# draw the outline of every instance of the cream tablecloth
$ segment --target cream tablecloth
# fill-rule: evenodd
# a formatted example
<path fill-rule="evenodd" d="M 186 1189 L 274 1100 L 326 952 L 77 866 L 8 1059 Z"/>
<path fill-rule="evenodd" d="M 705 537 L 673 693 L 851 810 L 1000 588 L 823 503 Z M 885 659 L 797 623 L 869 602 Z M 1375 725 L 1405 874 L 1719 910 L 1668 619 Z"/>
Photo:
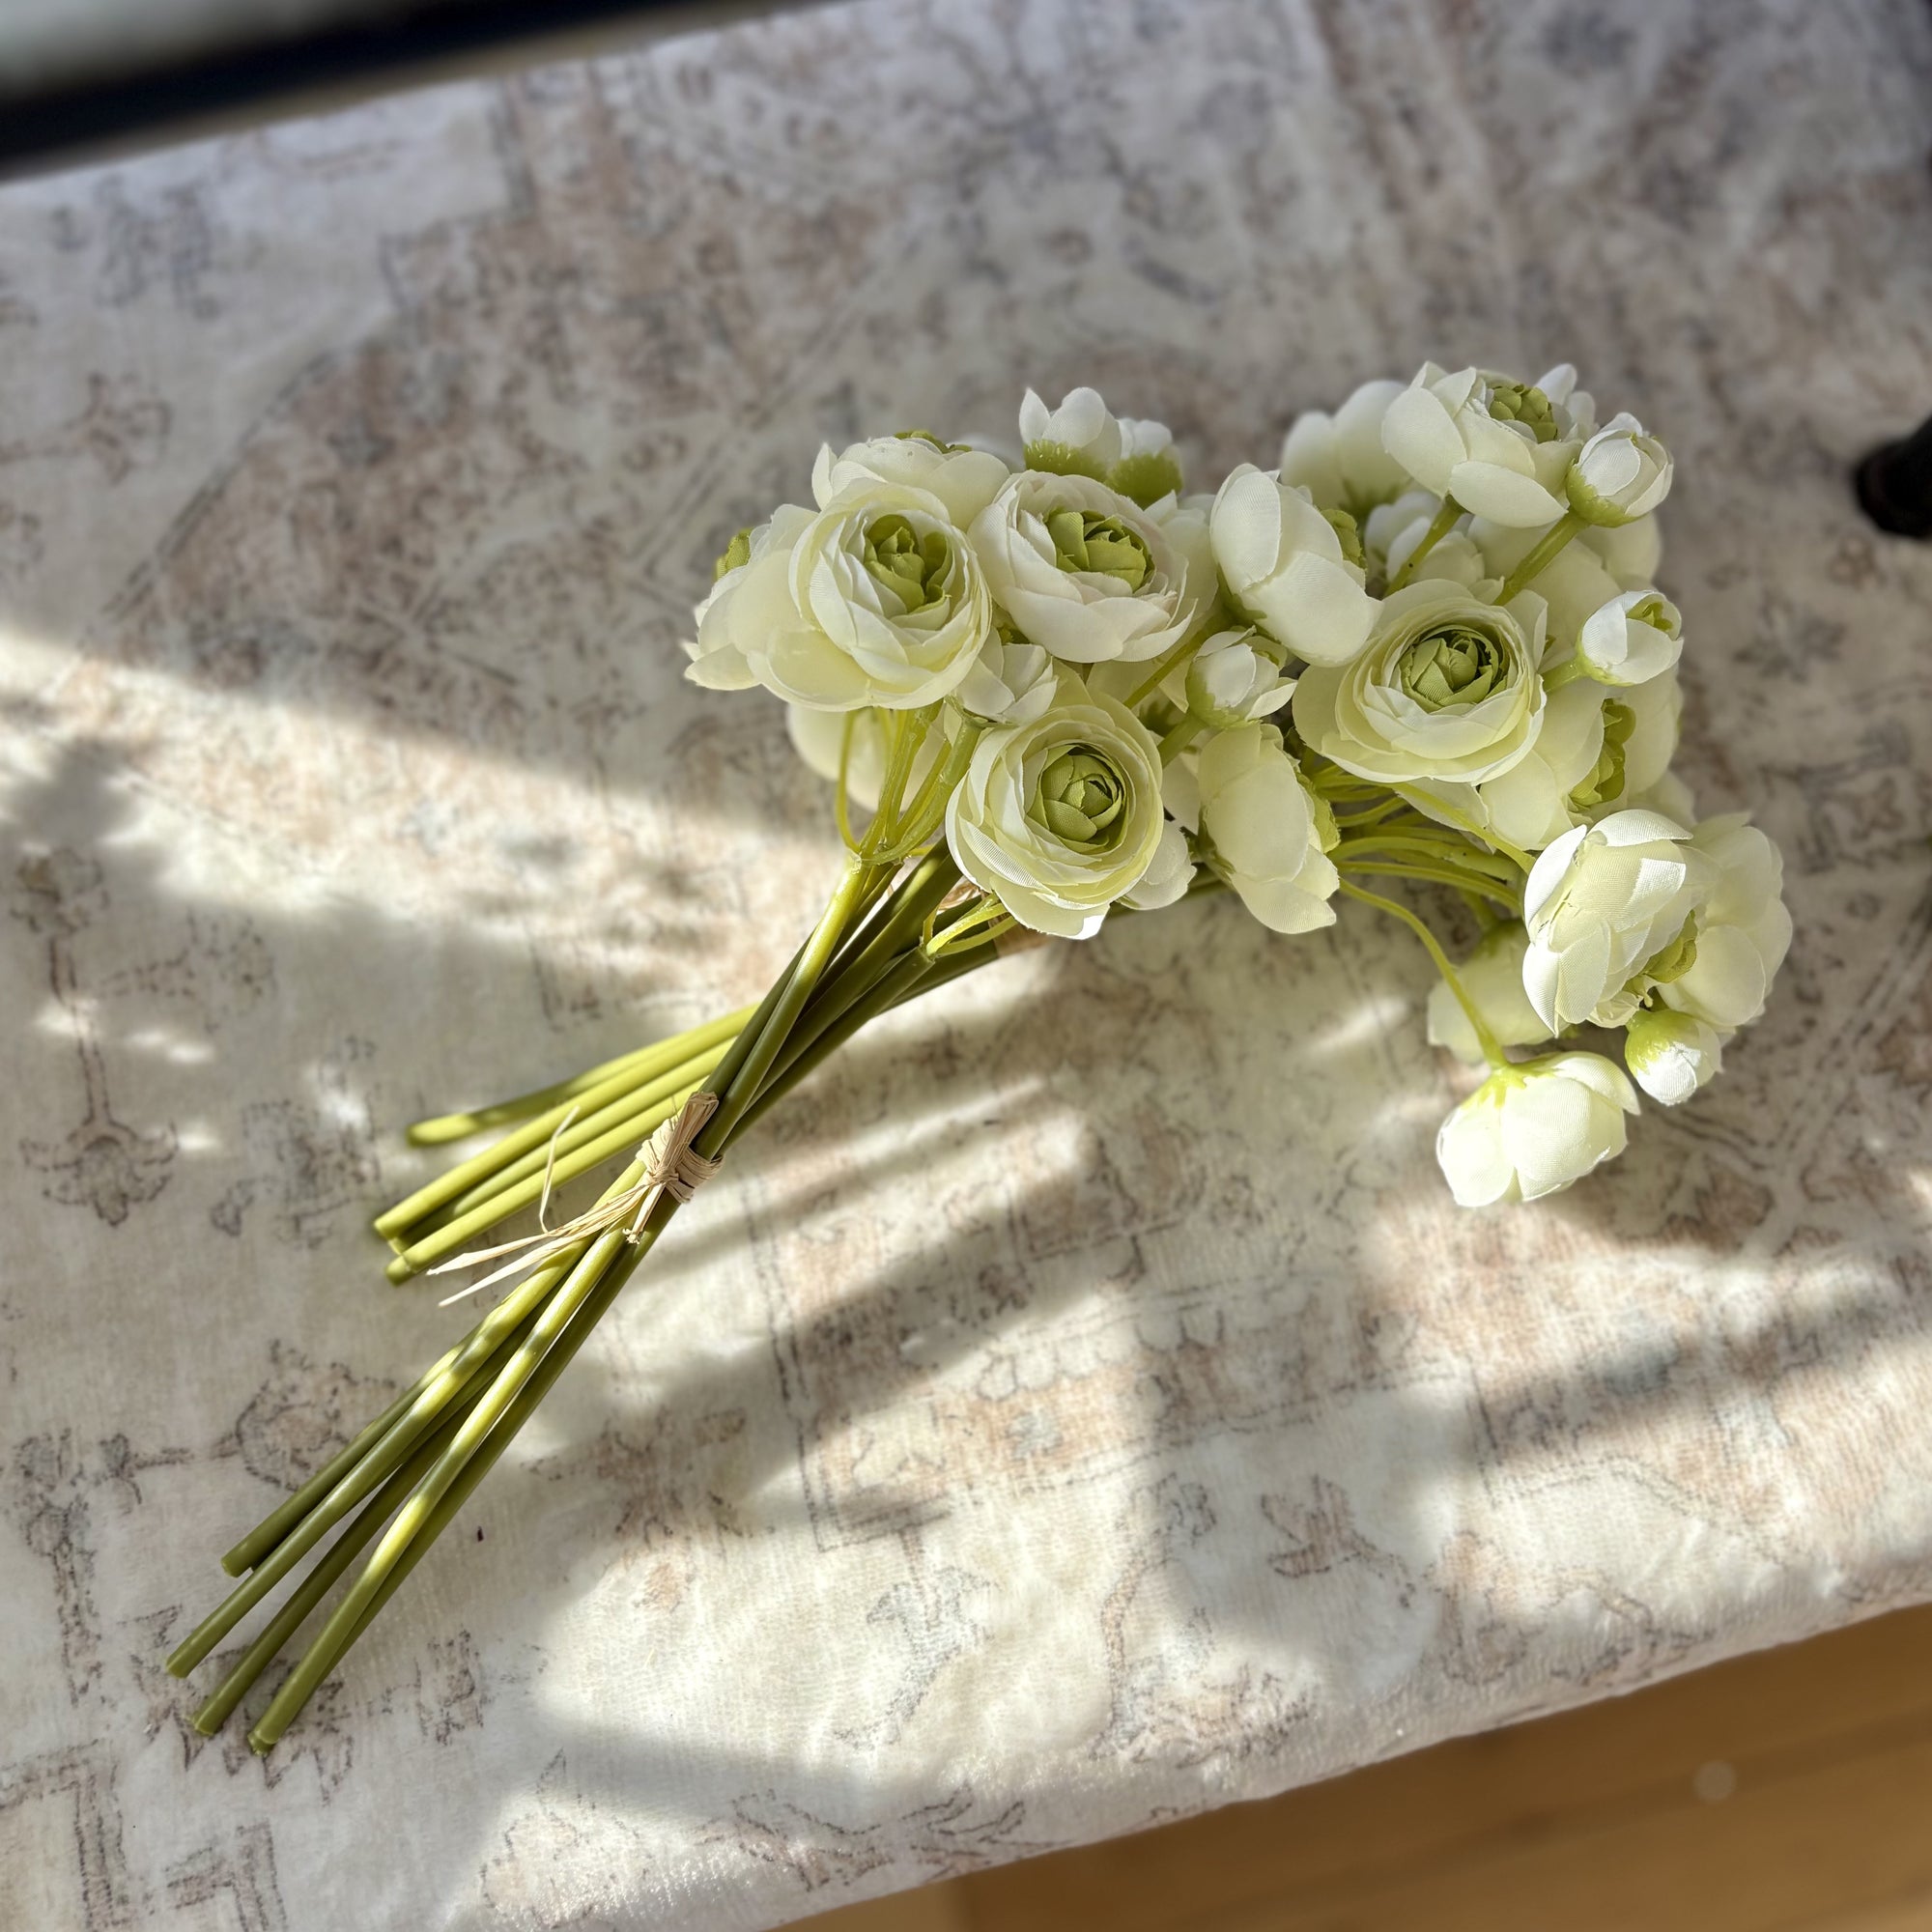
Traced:
<path fill-rule="evenodd" d="M 458 87 L 0 194 L 0 598 L 4 598 L 4 1261 L 0 1261 L 0 1850 L 13 1923 L 40 1926 L 764 1926 L 845 1900 L 1248 1797 L 1932 1596 L 1931 909 L 1932 552 L 1874 536 L 1847 498 L 1847 461 L 1932 405 L 1932 17 L 1914 0 L 1605 7 L 1569 0 L 1018 0 L 974 8 L 904 2 L 797 16 L 499 87 Z M 1269 451 L 1292 412 L 1429 356 L 1581 365 L 1598 395 L 1665 426 L 1680 456 L 1666 576 L 1689 625 L 1686 768 L 1708 810 L 1752 804 L 1787 850 L 1798 940 L 1770 1013 L 1692 1107 L 1646 1117 L 1619 1168 L 1533 1211 L 1459 1215 L 1430 1151 L 1458 1080 L 1420 1038 L 1427 963 L 1365 915 L 1293 943 L 1211 905 L 1008 963 L 881 1028 L 705 1196 L 434 1557 L 272 1758 L 195 1736 L 161 1656 L 219 1590 L 214 1555 L 454 1330 L 427 1293 L 385 1288 L 366 1218 L 420 1173 L 399 1136 L 415 1112 L 535 1082 L 760 988 L 837 868 L 824 795 L 790 759 L 775 705 L 684 687 L 673 639 L 725 536 L 803 480 L 817 440 L 882 424 L 1006 428 L 1020 385 L 1097 382 L 1122 410 L 1169 418 L 1198 476 Z"/>

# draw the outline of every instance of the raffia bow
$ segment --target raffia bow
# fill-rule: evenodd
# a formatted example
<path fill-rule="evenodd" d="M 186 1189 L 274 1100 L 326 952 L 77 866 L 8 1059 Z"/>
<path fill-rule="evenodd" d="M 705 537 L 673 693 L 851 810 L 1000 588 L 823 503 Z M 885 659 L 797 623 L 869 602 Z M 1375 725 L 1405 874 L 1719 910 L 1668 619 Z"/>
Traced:
<path fill-rule="evenodd" d="M 664 1194 L 687 1204 L 702 1184 L 718 1173 L 723 1157 L 701 1155 L 692 1144 L 720 1105 L 717 1094 L 701 1089 L 689 1094 L 677 1114 L 664 1122 L 638 1150 L 639 1178 L 632 1185 L 606 1198 L 563 1226 L 485 1249 L 468 1250 L 427 1271 L 433 1275 L 462 1270 L 508 1256 L 513 1258 L 488 1275 L 442 1299 L 443 1307 L 505 1279 L 537 1268 L 574 1245 L 624 1225 L 624 1239 L 634 1245 L 641 1240 L 646 1221 Z M 571 1124 L 574 1109 L 553 1134 L 539 1216 L 547 1221 L 551 1167 L 557 1139 Z"/>

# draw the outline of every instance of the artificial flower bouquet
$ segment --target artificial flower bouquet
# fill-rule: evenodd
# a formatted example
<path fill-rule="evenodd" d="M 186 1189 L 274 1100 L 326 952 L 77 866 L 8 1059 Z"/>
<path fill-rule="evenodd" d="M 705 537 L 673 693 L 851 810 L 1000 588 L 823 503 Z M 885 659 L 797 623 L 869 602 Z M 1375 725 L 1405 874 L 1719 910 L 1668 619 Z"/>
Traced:
<path fill-rule="evenodd" d="M 762 1001 L 530 1095 L 412 1128 L 418 1145 L 507 1130 L 379 1218 L 394 1279 L 454 1271 L 501 1295 L 473 1329 L 223 1558 L 241 1583 L 169 1660 L 185 1675 L 284 1584 L 292 1586 L 196 1718 L 213 1732 L 348 1573 L 355 1573 L 249 1732 L 268 1750 L 464 1503 L 678 1212 L 746 1132 L 871 1018 L 1028 942 L 1093 939 L 1110 920 L 1229 890 L 1269 929 L 1294 935 L 1331 924 L 1344 898 L 1403 923 L 1441 975 L 1428 1006 L 1429 1037 L 1488 1073 L 1440 1126 L 1435 1152 L 1456 1201 L 1473 1208 L 1549 1195 L 1621 1151 L 1637 1094 L 1680 1105 L 1717 1074 L 1726 1043 L 1759 1014 L 1790 936 L 1776 848 L 1738 812 L 1699 821 L 1670 763 L 1678 736 L 1680 612 L 1653 584 L 1672 459 L 1628 413 L 1603 423 L 1567 365 L 1532 383 L 1428 364 L 1411 383 L 1377 382 L 1292 425 L 1275 469 L 1239 465 L 1212 495 L 1189 495 L 1167 429 L 1112 415 L 1094 389 L 1022 403 L 1018 457 L 912 430 L 818 454 L 811 497 L 733 537 L 696 616 L 688 676 L 716 692 L 761 686 L 786 702 L 797 751 L 830 781 L 846 858 L 826 910 Z M 595 1204 L 559 1222 L 552 1195 L 611 1162 L 623 1163 Z M 1459 964 L 1431 922 L 1451 896 L 1482 932 Z M 537 1232 L 492 1242 L 499 1222 L 534 1208 Z"/>

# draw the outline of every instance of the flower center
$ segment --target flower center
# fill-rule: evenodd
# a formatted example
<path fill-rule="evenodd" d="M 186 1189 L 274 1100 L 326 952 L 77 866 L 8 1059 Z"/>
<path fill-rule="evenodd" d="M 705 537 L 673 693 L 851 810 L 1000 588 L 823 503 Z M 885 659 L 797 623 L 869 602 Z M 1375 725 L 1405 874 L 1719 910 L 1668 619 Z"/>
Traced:
<path fill-rule="evenodd" d="M 1541 387 L 1502 381 L 1492 387 L 1489 412 L 1493 419 L 1521 423 L 1539 444 L 1556 440 L 1559 432 L 1550 401 Z"/>
<path fill-rule="evenodd" d="M 1120 837 L 1127 788 L 1117 767 L 1105 755 L 1086 746 L 1074 746 L 1056 758 L 1043 772 L 1030 815 L 1065 843 L 1089 853 L 1110 848 Z"/>
<path fill-rule="evenodd" d="M 1144 539 L 1118 519 L 1071 508 L 1049 511 L 1044 524 L 1055 546 L 1055 561 L 1063 571 L 1094 573 L 1117 578 L 1131 593 L 1139 590 L 1152 570 L 1152 559 Z"/>
<path fill-rule="evenodd" d="M 894 513 L 879 518 L 865 530 L 864 565 L 880 587 L 897 599 L 902 614 L 909 614 L 943 600 L 952 562 L 951 545 L 945 533 L 936 530 L 921 535 L 904 516 Z"/>
<path fill-rule="evenodd" d="M 1403 691 L 1426 711 L 1435 712 L 1453 704 L 1472 706 L 1513 681 L 1513 668 L 1497 640 L 1488 633 L 1463 624 L 1450 623 L 1422 637 L 1404 650 L 1398 667 Z"/>
<path fill-rule="evenodd" d="M 1569 793 L 1571 807 L 1578 810 L 1591 810 L 1619 796 L 1625 787 L 1626 748 L 1635 726 L 1635 713 L 1631 707 L 1607 698 L 1603 705 L 1603 745 L 1593 770 Z"/>

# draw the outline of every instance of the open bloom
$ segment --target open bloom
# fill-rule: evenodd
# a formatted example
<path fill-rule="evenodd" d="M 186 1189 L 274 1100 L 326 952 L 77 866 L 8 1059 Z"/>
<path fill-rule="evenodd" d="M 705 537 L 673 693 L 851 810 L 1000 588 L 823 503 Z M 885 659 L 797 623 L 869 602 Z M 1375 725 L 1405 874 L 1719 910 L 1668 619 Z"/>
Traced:
<path fill-rule="evenodd" d="M 1299 933 L 1335 923 L 1332 899 L 1340 878 L 1326 852 L 1337 840 L 1332 813 L 1311 791 L 1274 726 L 1257 723 L 1220 733 L 1202 748 L 1196 768 L 1200 828 L 1208 860 L 1261 923 L 1279 933 Z"/>
<path fill-rule="evenodd" d="M 1550 1037 L 1550 1031 L 1527 1001 L 1522 985 L 1521 965 L 1528 944 L 1527 932 L 1520 922 L 1508 921 L 1492 927 L 1457 970 L 1460 982 L 1500 1046 L 1534 1045 Z M 1439 979 L 1430 995 L 1427 1008 L 1427 1037 L 1432 1044 L 1448 1049 L 1469 1065 L 1481 1065 L 1486 1055 L 1466 1013 L 1448 982 Z"/>
<path fill-rule="evenodd" d="M 1438 1162 L 1460 1206 L 1531 1201 L 1558 1192 L 1624 1150 L 1627 1137 L 1625 1116 L 1637 1112 L 1637 1098 L 1625 1072 L 1600 1054 L 1560 1053 L 1499 1069 L 1444 1120 L 1435 1143 Z"/>
<path fill-rule="evenodd" d="M 1628 524 L 1656 510 L 1668 495 L 1674 467 L 1668 451 L 1659 440 L 1646 434 L 1636 417 L 1621 412 L 1581 445 L 1564 482 L 1571 508 L 1590 524 L 1613 526 Z"/>
<path fill-rule="evenodd" d="M 1636 1013 L 1629 1024 L 1624 1056 L 1632 1075 L 1646 1094 L 1663 1105 L 1679 1105 L 1690 1098 L 1720 1070 L 1724 1035 L 1699 1018 L 1665 1008 L 1647 1008 Z"/>
<path fill-rule="evenodd" d="M 1652 812 L 1627 809 L 1565 834 L 1540 854 L 1524 885 L 1524 920 L 1531 941 L 1523 962 L 1524 988 L 1531 1005 L 1552 1032 L 1585 1020 L 1621 1025 L 1634 1009 L 1643 989 L 1630 984 L 1642 972 L 1659 979 L 1677 965 L 1665 950 L 1679 948 L 1688 920 L 1702 898 L 1712 868 L 1703 855 L 1691 849 L 1689 833 L 1673 821 Z"/>
<path fill-rule="evenodd" d="M 1348 560 L 1341 533 L 1304 492 L 1244 463 L 1230 473 L 1214 498 L 1209 526 L 1214 557 L 1231 594 L 1245 614 L 1293 655 L 1313 664 L 1340 665 L 1353 657 L 1367 640 L 1378 608 L 1366 592 L 1361 565 Z"/>
<path fill-rule="evenodd" d="M 1383 599 L 1368 645 L 1343 667 L 1315 666 L 1301 675 L 1293 699 L 1293 722 L 1304 742 L 1352 774 L 1393 785 L 1432 779 L 1474 783 L 1507 771 L 1526 755 L 1542 724 L 1546 693 L 1537 672 L 1543 644 L 1541 601 L 1527 592 L 1506 609 L 1481 601 L 1454 582 L 1424 580 Z"/>
<path fill-rule="evenodd" d="M 1554 522 L 1564 512 L 1564 478 L 1591 417 L 1589 398 L 1575 390 L 1576 371 L 1565 364 L 1530 385 L 1470 367 L 1451 374 L 1428 362 L 1405 390 L 1388 403 L 1382 423 L 1386 453 L 1437 497 L 1453 497 L 1463 509 L 1512 527 L 1538 527 Z"/>
<path fill-rule="evenodd" d="M 1161 767 L 1157 742 L 1122 704 L 1086 690 L 1071 676 L 1064 678 L 1054 705 L 1034 721 L 990 731 L 976 746 L 966 775 L 950 798 L 946 821 L 948 844 L 962 872 L 984 891 L 996 895 L 1015 920 L 1033 929 L 1073 939 L 1097 933 L 1110 905 L 1131 893 L 1163 856 Z M 1175 855 L 1168 840 L 1163 881 Z"/>
<path fill-rule="evenodd" d="M 848 490 L 873 481 L 919 489 L 940 499 L 952 525 L 964 530 L 1003 486 L 1010 472 L 1005 460 L 987 450 L 963 444 L 947 444 L 920 430 L 855 442 L 836 454 L 829 445 L 822 445 L 813 468 L 812 484 L 815 502 L 823 509 Z"/>
<path fill-rule="evenodd" d="M 1319 411 L 1303 412 L 1289 429 L 1283 444 L 1279 475 L 1285 485 L 1305 489 L 1318 508 L 1345 510 L 1360 523 L 1374 508 L 1400 497 L 1410 485 L 1407 471 L 1384 447 L 1382 426 L 1389 404 L 1404 391 L 1404 384 L 1383 379 L 1361 384 L 1332 415 Z"/>
<path fill-rule="evenodd" d="M 1659 983 L 1658 996 L 1665 1006 L 1730 1032 L 1760 1016 L 1771 982 L 1789 950 L 1792 921 L 1781 899 L 1782 863 L 1777 846 L 1740 812 L 1710 818 L 1698 825 L 1690 843 L 1714 868 L 1715 878 L 1698 911 L 1691 954 L 1669 980 Z"/>
<path fill-rule="evenodd" d="M 1180 639 L 1193 623 L 1197 605 L 1214 586 L 1194 583 L 1183 555 L 1157 520 L 1116 492 L 1084 475 L 1025 471 L 1014 476 L 971 526 L 971 541 L 993 595 L 1024 637 L 1067 662 L 1082 664 L 1155 658 Z"/>
<path fill-rule="evenodd" d="M 993 612 L 981 570 L 971 547 L 935 496 L 900 485 L 867 483 L 853 487 L 817 513 L 787 504 L 749 537 L 744 561 L 731 563 L 696 612 L 696 638 L 686 644 L 693 682 L 725 691 L 761 684 L 788 702 L 830 711 L 922 707 L 949 696 L 968 675 L 992 631 Z"/>

